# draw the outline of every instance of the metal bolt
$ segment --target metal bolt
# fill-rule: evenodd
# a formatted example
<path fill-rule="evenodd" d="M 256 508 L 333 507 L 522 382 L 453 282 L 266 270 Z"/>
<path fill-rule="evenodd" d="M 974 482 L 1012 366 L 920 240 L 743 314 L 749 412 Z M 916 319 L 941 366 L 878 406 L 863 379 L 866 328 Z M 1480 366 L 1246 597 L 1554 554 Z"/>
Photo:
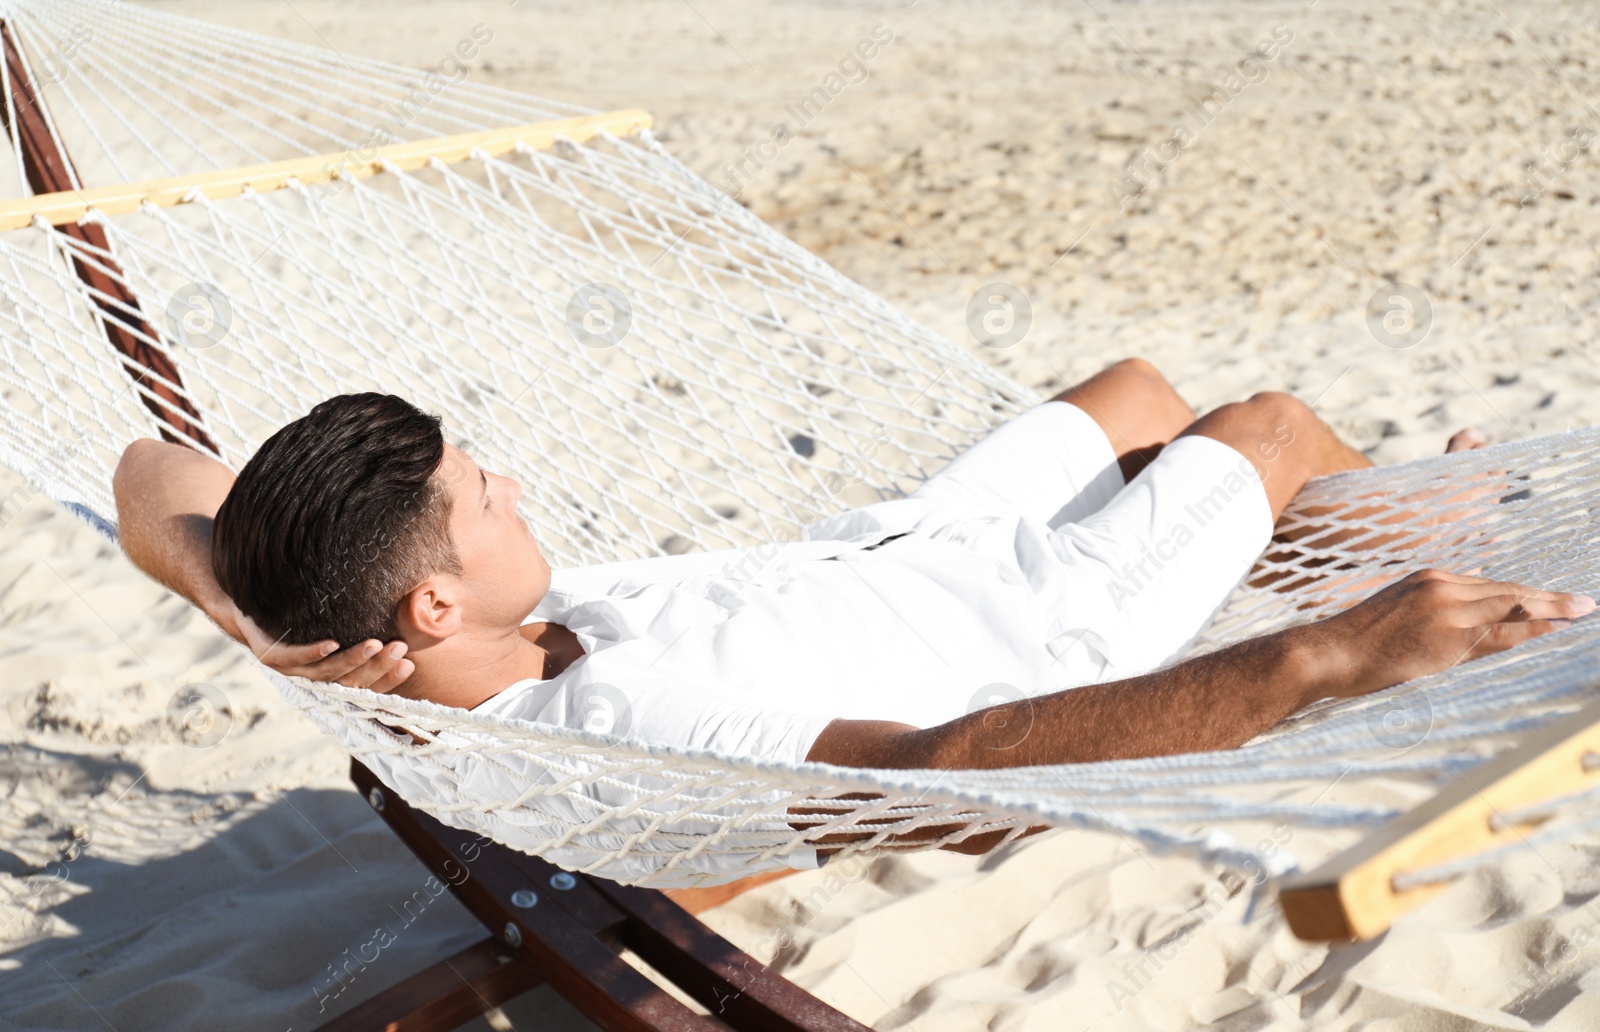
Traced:
<path fill-rule="evenodd" d="M 514 891 L 510 898 L 513 905 L 519 908 L 526 909 L 532 908 L 537 904 L 538 900 L 536 893 L 531 890 L 525 889 Z"/>
<path fill-rule="evenodd" d="M 519 929 L 515 923 L 508 922 L 503 933 L 503 938 L 508 945 L 514 948 L 519 947 L 522 942 L 522 937 Z"/>
<path fill-rule="evenodd" d="M 567 891 L 573 889 L 576 884 L 576 880 L 574 876 L 567 872 L 559 872 L 551 876 L 550 881 L 550 885 L 555 889 L 561 891 Z"/>
<path fill-rule="evenodd" d="M 376 811 L 380 813 L 384 811 L 386 802 L 383 790 L 377 787 L 373 787 L 369 791 L 367 799 L 372 808 Z"/>

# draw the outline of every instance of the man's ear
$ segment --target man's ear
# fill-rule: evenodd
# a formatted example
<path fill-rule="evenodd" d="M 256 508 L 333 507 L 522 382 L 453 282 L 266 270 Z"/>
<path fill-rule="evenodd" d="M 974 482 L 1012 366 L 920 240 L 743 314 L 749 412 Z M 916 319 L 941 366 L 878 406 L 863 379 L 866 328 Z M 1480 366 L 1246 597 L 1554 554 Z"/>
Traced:
<path fill-rule="evenodd" d="M 412 650 L 440 643 L 459 632 L 462 625 L 462 612 L 455 584 L 448 580 L 436 577 L 429 577 L 403 596 L 397 608 L 397 621 L 400 634 L 410 644 Z"/>

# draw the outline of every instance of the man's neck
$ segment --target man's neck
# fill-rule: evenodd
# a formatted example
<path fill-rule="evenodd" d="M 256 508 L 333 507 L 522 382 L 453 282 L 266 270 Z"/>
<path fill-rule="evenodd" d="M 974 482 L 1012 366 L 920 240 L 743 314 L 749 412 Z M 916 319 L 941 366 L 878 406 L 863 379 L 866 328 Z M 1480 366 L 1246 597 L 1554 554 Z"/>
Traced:
<path fill-rule="evenodd" d="M 395 694 L 470 710 L 518 681 L 546 677 L 549 657 L 546 649 L 525 637 L 516 626 L 504 630 L 463 632 L 435 645 L 407 653 L 416 665 L 412 675 L 396 689 Z"/>

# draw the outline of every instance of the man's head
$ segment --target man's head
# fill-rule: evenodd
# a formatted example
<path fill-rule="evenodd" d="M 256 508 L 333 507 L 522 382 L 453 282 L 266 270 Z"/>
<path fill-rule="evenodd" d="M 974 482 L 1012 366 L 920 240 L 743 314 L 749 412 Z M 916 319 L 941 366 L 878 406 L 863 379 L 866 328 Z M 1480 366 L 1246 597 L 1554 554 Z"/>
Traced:
<path fill-rule="evenodd" d="M 215 517 L 211 560 L 219 584 L 261 628 L 293 645 L 332 638 L 344 648 L 366 639 L 405 638 L 414 650 L 464 631 L 515 628 L 549 588 L 550 569 L 515 507 L 522 488 L 511 479 L 482 472 L 468 455 L 444 442 L 439 419 L 394 396 L 368 393 L 331 398 L 272 435 L 245 465 Z"/>

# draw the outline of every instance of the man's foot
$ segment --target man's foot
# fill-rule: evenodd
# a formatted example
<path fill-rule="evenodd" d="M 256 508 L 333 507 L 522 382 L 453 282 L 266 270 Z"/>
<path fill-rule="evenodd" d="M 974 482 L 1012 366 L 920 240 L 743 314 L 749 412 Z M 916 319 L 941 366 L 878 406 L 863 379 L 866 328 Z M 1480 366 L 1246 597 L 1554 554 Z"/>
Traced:
<path fill-rule="evenodd" d="M 1479 449 L 1486 447 L 1491 443 L 1478 429 L 1469 427 L 1459 431 L 1449 439 L 1446 449 L 1447 454 Z"/>

